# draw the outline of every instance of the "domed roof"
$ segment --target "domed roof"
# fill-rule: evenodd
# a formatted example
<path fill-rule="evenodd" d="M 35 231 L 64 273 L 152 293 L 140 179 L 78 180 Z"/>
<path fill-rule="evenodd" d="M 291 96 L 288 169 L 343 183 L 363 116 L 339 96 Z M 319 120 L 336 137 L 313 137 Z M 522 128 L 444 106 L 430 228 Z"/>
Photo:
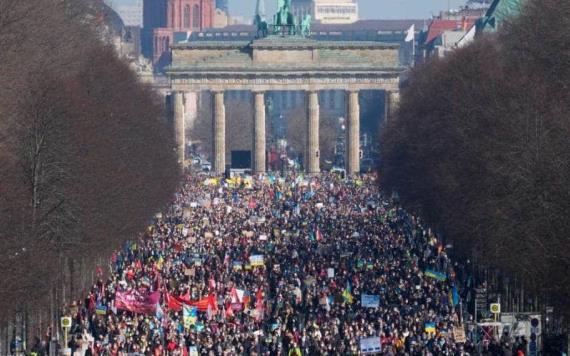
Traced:
<path fill-rule="evenodd" d="M 107 26 L 111 34 L 120 36 L 124 31 L 125 25 L 122 19 L 118 13 L 109 6 L 102 1 L 97 1 L 95 7 L 97 14 L 97 19 L 103 24 Z"/>

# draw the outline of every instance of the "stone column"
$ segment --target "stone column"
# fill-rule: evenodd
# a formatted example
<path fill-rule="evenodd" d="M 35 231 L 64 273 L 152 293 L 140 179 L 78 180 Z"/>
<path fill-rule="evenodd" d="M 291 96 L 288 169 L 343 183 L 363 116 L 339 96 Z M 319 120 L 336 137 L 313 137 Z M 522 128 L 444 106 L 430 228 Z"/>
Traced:
<path fill-rule="evenodd" d="M 185 153 L 185 127 L 184 104 L 184 93 L 179 91 L 172 93 L 172 99 L 174 122 L 175 137 L 176 143 L 176 148 L 178 157 L 178 161 L 180 165 L 181 169 L 184 169 Z"/>
<path fill-rule="evenodd" d="M 225 157 L 226 151 L 225 147 L 226 125 L 225 116 L 224 93 L 223 91 L 215 91 L 213 94 L 213 139 L 212 143 L 213 151 L 212 158 L 213 162 L 213 172 L 217 174 L 224 174 L 226 166 Z"/>
<path fill-rule="evenodd" d="M 347 141 L 346 154 L 346 170 L 348 175 L 357 174 L 360 172 L 360 116 L 359 95 L 358 91 L 348 91 L 346 94 L 347 98 L 346 99 L 348 111 L 347 116 L 347 136 L 346 143 Z"/>
<path fill-rule="evenodd" d="M 399 91 L 385 91 L 385 123 L 387 123 L 392 119 L 399 108 L 400 100 L 400 95 Z"/>
<path fill-rule="evenodd" d="M 319 110 L 318 91 L 309 91 L 307 100 L 308 104 L 308 116 L 307 135 L 305 161 L 305 169 L 307 173 L 315 174 L 320 172 L 320 163 L 319 140 Z"/>
<path fill-rule="evenodd" d="M 185 110 L 186 124 L 190 130 L 191 130 L 195 123 L 198 117 L 198 104 L 200 92 L 185 92 Z"/>
<path fill-rule="evenodd" d="M 266 173 L 266 126 L 265 103 L 265 99 L 264 92 L 254 92 L 252 96 L 253 97 L 254 111 L 253 143 L 252 162 L 254 173 Z"/>

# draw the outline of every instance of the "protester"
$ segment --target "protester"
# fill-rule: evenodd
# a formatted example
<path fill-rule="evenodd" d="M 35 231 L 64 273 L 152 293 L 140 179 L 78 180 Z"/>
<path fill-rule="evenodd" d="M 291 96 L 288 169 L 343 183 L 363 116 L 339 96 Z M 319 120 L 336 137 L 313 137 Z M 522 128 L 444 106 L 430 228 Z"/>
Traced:
<path fill-rule="evenodd" d="M 453 355 L 462 352 L 453 337 L 453 329 L 459 325 L 458 304 L 461 293 L 453 264 L 437 237 L 419 219 L 394 206 L 382 197 L 372 176 L 346 182 L 333 175 L 314 177 L 292 175 L 282 178 L 267 175 L 249 179 L 222 179 L 193 176 L 189 177 L 170 208 L 155 219 L 144 235 L 115 253 L 109 266 L 110 276 L 96 283 L 85 300 L 78 303 L 73 310 L 75 354 L 88 354 L 202 355 L 357 355 L 362 353 L 363 342 L 378 340 L 384 355 Z"/>

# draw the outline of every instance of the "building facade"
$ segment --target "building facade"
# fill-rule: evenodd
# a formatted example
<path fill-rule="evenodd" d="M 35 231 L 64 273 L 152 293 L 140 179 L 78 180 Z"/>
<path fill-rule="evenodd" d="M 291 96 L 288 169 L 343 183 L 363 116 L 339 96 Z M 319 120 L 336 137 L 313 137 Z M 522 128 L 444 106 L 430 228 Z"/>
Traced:
<path fill-rule="evenodd" d="M 358 8 L 358 4 L 356 0 L 294 0 L 292 3 L 292 11 L 295 16 L 300 19 L 304 18 L 307 15 L 311 15 L 314 21 L 323 24 L 350 24 L 359 21 Z"/>
<path fill-rule="evenodd" d="M 169 63 L 169 50 L 170 46 L 174 41 L 175 33 L 184 33 L 189 34 L 194 31 L 200 31 L 214 26 L 216 0 L 145 0 L 144 7 L 143 53 L 151 59 L 156 68 L 160 68 Z"/>

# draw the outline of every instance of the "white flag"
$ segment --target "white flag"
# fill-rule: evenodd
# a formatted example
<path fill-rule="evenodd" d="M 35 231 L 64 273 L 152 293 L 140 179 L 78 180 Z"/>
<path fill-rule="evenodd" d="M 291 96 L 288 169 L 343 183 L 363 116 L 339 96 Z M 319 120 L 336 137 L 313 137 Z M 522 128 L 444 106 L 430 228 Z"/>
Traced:
<path fill-rule="evenodd" d="M 409 42 L 414 40 L 415 36 L 415 24 L 412 24 L 410 28 L 407 30 L 407 34 L 405 40 L 405 42 Z"/>

